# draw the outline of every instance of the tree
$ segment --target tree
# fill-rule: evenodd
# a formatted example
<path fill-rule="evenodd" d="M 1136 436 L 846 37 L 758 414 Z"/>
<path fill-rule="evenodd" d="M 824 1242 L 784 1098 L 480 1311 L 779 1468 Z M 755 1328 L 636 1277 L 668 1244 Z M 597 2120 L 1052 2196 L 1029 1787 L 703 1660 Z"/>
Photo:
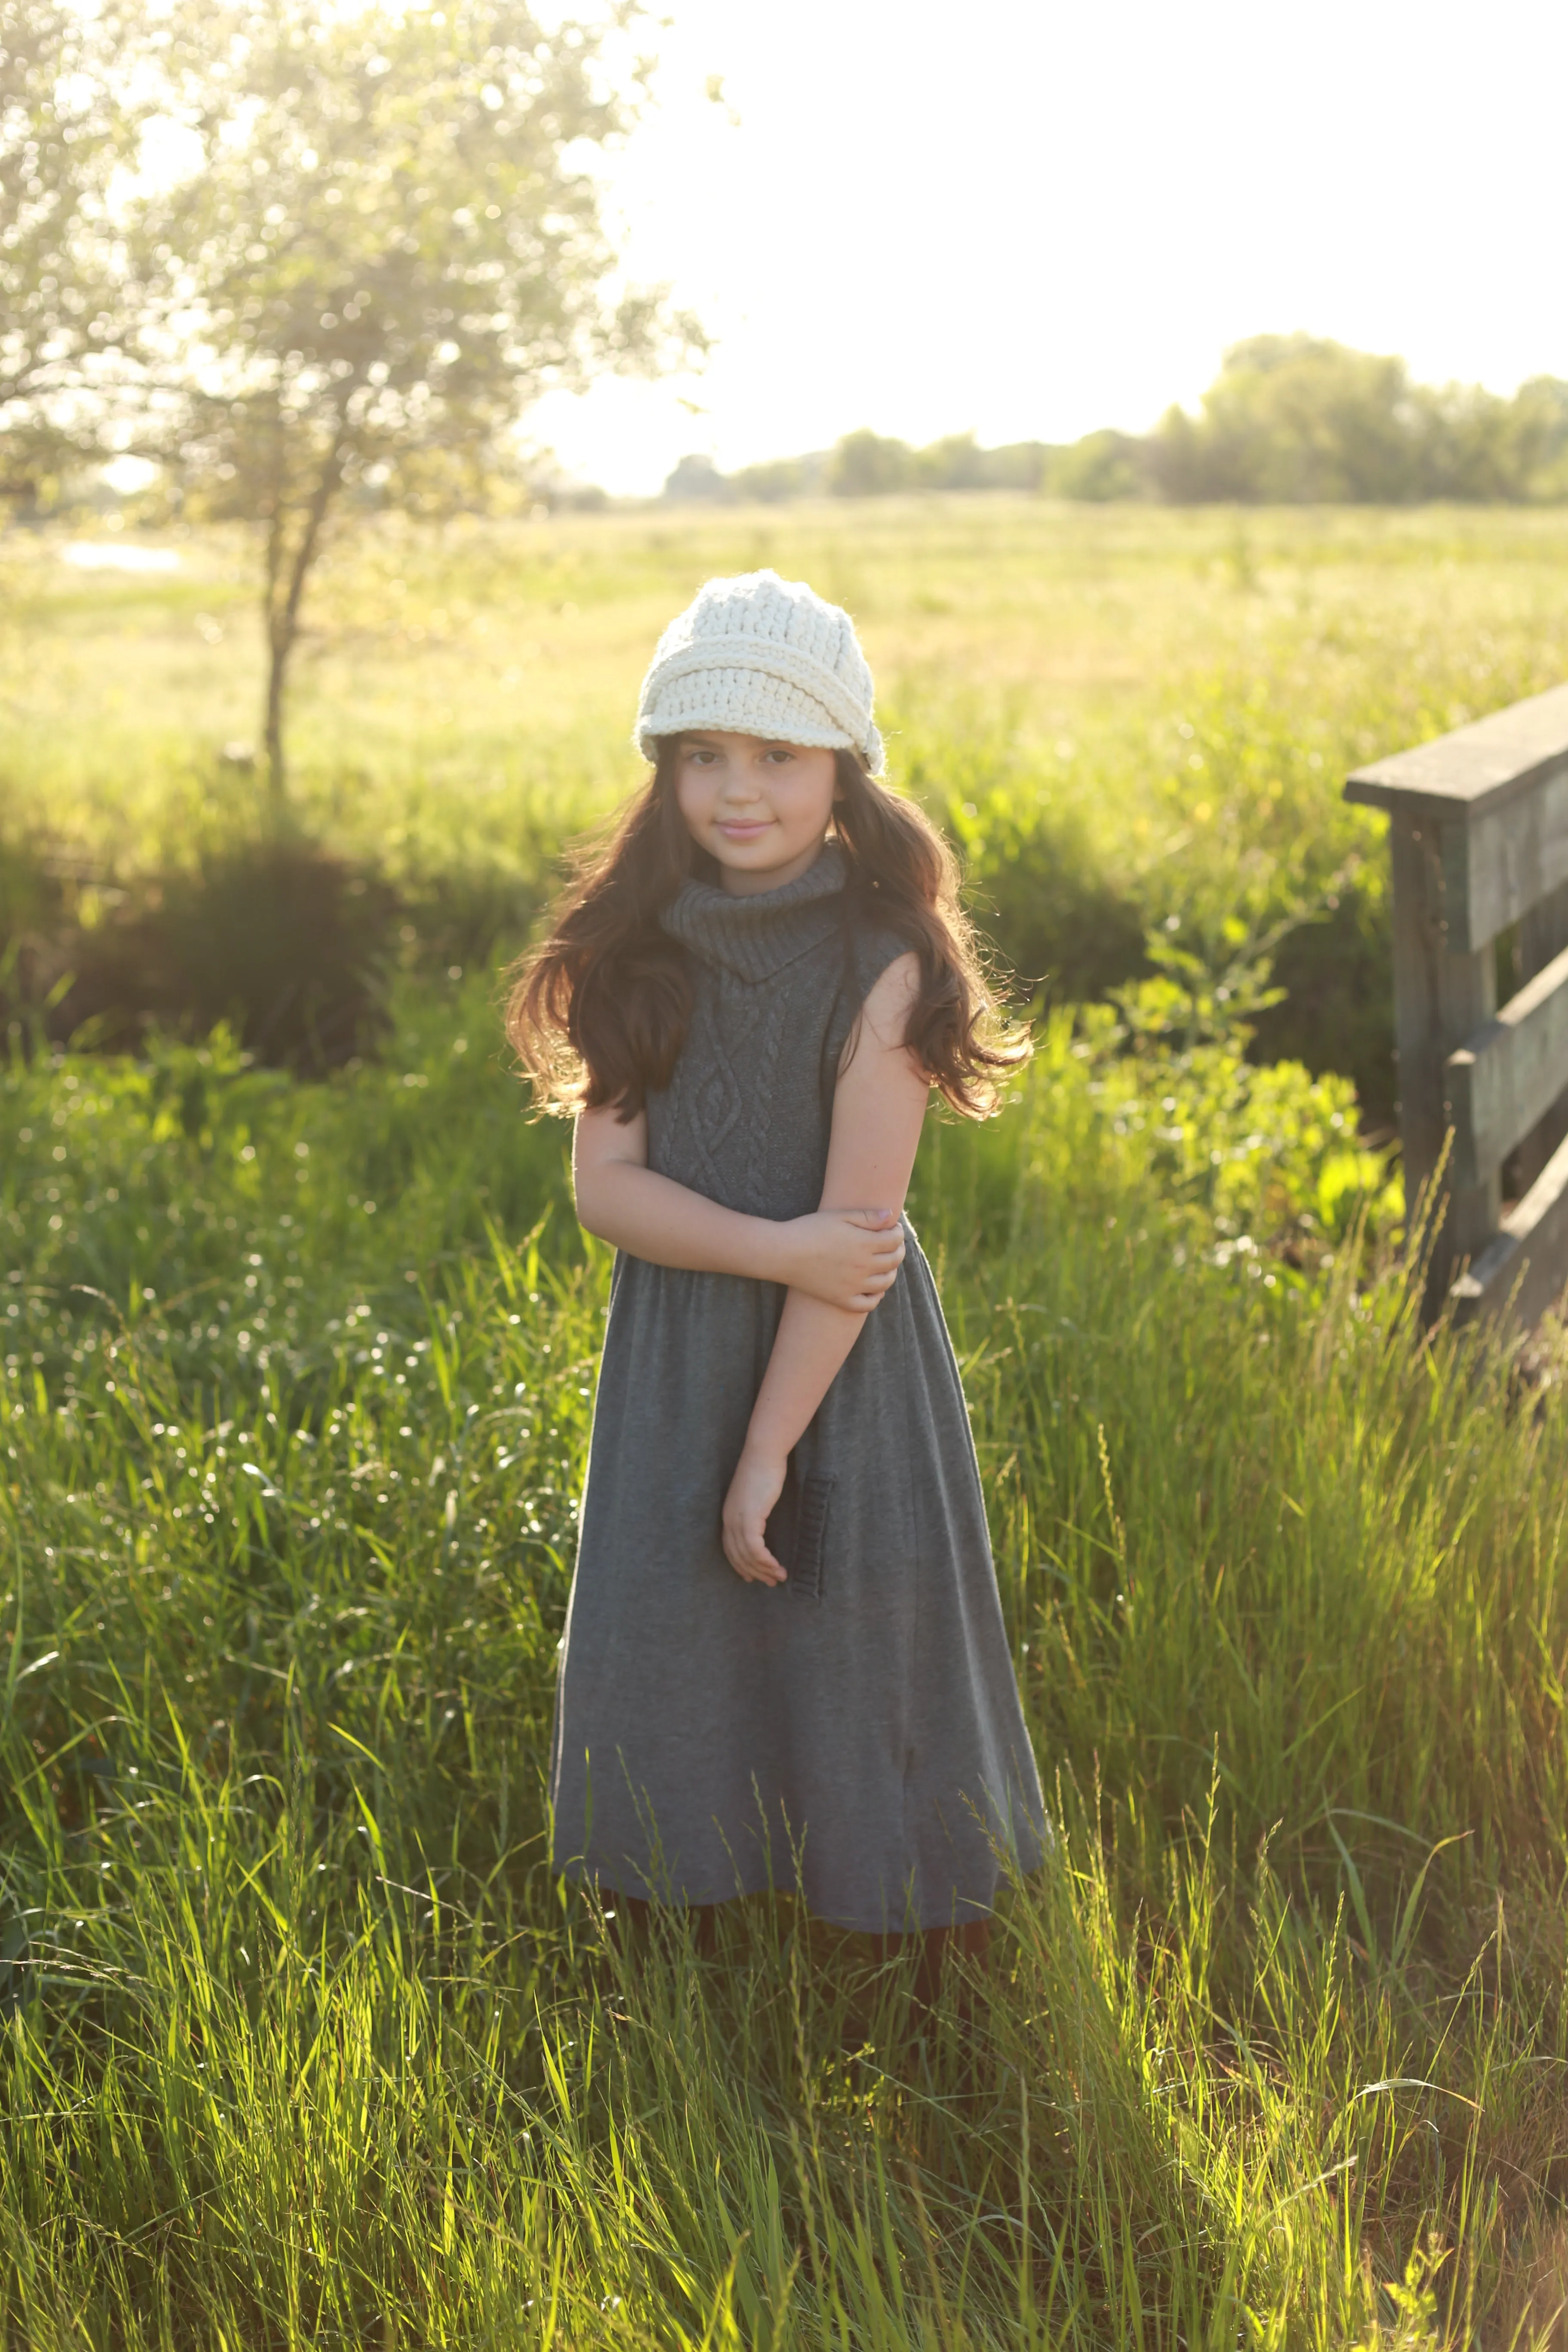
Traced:
<path fill-rule="evenodd" d="M 1518 474 L 1535 499 L 1561 500 L 1568 497 L 1568 380 L 1539 375 L 1521 383 L 1511 404 L 1509 426 Z"/>
<path fill-rule="evenodd" d="M 738 498 L 775 505 L 820 492 L 829 462 L 827 453 L 817 452 L 800 457 L 760 462 L 742 468 L 728 478 Z"/>
<path fill-rule="evenodd" d="M 47 0 L 0 0 L 0 497 L 36 499 L 44 478 L 90 437 L 110 334 L 104 269 L 98 257 L 109 179 L 133 133 L 133 111 L 114 102 L 112 68 L 124 45 L 122 22 L 111 6 L 91 11 Z"/>
<path fill-rule="evenodd" d="M 1114 428 L 1101 428 L 1051 452 L 1045 471 L 1045 486 L 1050 495 L 1072 501 L 1101 503 L 1134 499 L 1144 493 L 1143 442 Z"/>
<path fill-rule="evenodd" d="M 1509 400 L 1473 384 L 1413 384 L 1402 359 L 1360 352 L 1327 340 L 1295 334 L 1253 338 L 1230 349 L 1196 418 L 1173 407 L 1147 445 L 1148 465 L 1162 493 L 1175 500 L 1408 502 L 1420 499 L 1512 500 L 1561 497 L 1568 486 L 1568 389 L 1552 378 L 1534 378 Z"/>
<path fill-rule="evenodd" d="M 672 502 L 727 503 L 733 499 L 735 492 L 710 456 L 701 453 L 690 453 L 679 459 L 664 482 L 662 496 Z"/>
<path fill-rule="evenodd" d="M 1416 410 L 1404 361 L 1356 352 L 1331 341 L 1299 334 L 1258 336 L 1230 348 L 1194 421 L 1179 409 L 1170 411 L 1151 440 L 1151 461 L 1163 495 L 1178 501 L 1224 499 L 1281 502 L 1364 500 L 1396 501 L 1421 495 Z"/>
<path fill-rule="evenodd" d="M 314 0 L 178 0 L 158 45 L 163 110 L 184 139 L 189 165 L 174 185 L 142 194 L 127 223 L 127 344 L 142 370 L 142 448 L 170 457 L 208 508 L 258 520 L 264 532 L 263 597 L 268 666 L 263 736 L 275 812 L 285 797 L 284 698 L 308 582 L 345 490 L 357 487 L 414 503 L 450 500 L 503 456 L 519 419 L 546 384 L 579 384 L 596 367 L 650 369 L 701 343 L 693 321 L 670 319 L 658 292 L 606 297 L 614 266 L 594 182 L 578 161 L 629 127 L 641 82 L 634 59 L 612 86 L 613 51 L 633 27 L 636 0 L 623 0 L 597 27 L 568 23 L 548 35 L 522 0 L 448 0 L 445 7 L 321 9 Z"/>
<path fill-rule="evenodd" d="M 945 436 L 914 452 L 910 467 L 911 478 L 919 487 L 940 490 L 970 490 L 991 487 L 987 463 L 990 453 L 982 450 L 973 431 Z"/>
<path fill-rule="evenodd" d="M 916 477 L 914 451 L 901 440 L 882 436 L 865 427 L 845 436 L 836 446 L 829 463 L 826 486 L 833 496 L 852 497 L 886 494 L 914 487 Z"/>

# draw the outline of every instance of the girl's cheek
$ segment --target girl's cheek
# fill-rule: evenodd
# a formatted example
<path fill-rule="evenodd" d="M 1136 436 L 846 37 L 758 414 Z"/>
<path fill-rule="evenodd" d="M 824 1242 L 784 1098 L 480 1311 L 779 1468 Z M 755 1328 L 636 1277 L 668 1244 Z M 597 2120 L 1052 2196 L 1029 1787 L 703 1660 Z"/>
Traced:
<path fill-rule="evenodd" d="M 689 829 L 695 830 L 700 827 L 710 813 L 711 795 L 703 792 L 699 784 L 688 774 L 677 782 L 676 800 L 680 814 Z"/>

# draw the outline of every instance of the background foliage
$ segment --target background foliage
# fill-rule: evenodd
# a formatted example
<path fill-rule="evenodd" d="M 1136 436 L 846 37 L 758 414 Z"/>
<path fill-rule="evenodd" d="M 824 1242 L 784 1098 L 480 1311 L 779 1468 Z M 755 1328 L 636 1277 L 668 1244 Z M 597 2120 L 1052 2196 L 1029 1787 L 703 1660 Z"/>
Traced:
<path fill-rule="evenodd" d="M 660 291 L 620 282 L 592 166 L 634 121 L 647 68 L 630 46 L 637 0 L 546 26 L 521 0 L 455 0 L 442 9 L 362 7 L 346 20 L 288 0 L 58 12 L 49 0 L 8 0 L 0 22 L 0 489 L 38 506 L 41 471 L 113 452 L 159 463 L 164 497 L 183 509 L 258 523 L 268 667 L 261 732 L 276 822 L 285 795 L 284 698 L 311 572 L 358 489 L 412 512 L 478 500 L 521 470 L 521 422 L 546 387 L 580 387 L 598 369 L 652 372 L 702 347 L 696 322 L 671 315 Z"/>
<path fill-rule="evenodd" d="M 1257 335 L 1230 347 L 1195 418 L 1176 405 L 1144 436 L 1104 427 L 1068 446 L 1033 441 L 983 450 L 973 434 L 950 436 L 921 449 L 863 428 L 844 437 L 833 451 L 751 466 L 725 477 L 704 457 L 685 458 L 668 479 L 665 496 L 679 500 L 774 501 L 816 493 L 859 497 L 928 489 L 1012 488 L 1086 502 L 1149 498 L 1178 504 L 1366 502 L 1384 505 L 1431 501 L 1556 502 L 1568 496 L 1568 381 L 1534 377 L 1506 399 L 1479 386 L 1415 384 L 1403 359 L 1363 353 L 1327 339 L 1295 333 Z"/>
<path fill-rule="evenodd" d="M 1352 1075 L 1375 1126 L 1393 1116 L 1384 853 L 1379 822 L 1340 801 L 1349 768 L 1552 682 L 1566 667 L 1560 573 L 1568 542 L 1557 514 L 1269 509 L 1253 516 L 936 495 L 771 509 L 451 521 L 435 529 L 374 513 L 329 557 L 300 658 L 295 796 L 299 835 L 331 862 L 289 955 L 320 946 L 291 1012 L 274 960 L 238 970 L 245 930 L 225 908 L 223 877 L 262 827 L 265 797 L 247 738 L 265 671 L 238 528 L 185 528 L 163 539 L 181 568 L 147 577 L 74 569 L 48 531 L 0 539 L 0 904 L 10 903 L 11 1001 L 68 986 L 48 1021 L 60 1036 L 87 1014 L 232 1015 L 258 1050 L 270 1034 L 294 1054 L 309 1024 L 302 997 L 339 990 L 344 967 L 497 963 L 522 944 L 567 838 L 599 817 L 640 772 L 626 728 L 649 645 L 706 575 L 766 563 L 813 581 L 856 610 L 876 669 L 895 777 L 942 817 L 966 857 L 974 908 L 1027 993 L 1042 983 L 1054 1002 L 1090 999 L 1147 971 L 1144 937 L 1156 929 L 1218 970 L 1269 937 L 1285 1002 L 1260 1016 L 1258 1050 Z M 251 887 L 257 910 L 278 898 L 266 848 Z M 353 1009 L 339 1032 L 352 1053 L 367 1014 Z M 212 874 L 215 914 L 197 912 L 201 873 Z"/>

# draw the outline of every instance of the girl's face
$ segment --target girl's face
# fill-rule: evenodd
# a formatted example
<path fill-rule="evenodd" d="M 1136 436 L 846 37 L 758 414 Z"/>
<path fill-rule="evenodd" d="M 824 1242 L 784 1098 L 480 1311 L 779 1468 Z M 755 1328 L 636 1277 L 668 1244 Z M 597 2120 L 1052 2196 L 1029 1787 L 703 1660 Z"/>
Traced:
<path fill-rule="evenodd" d="M 724 888 L 739 896 L 778 888 L 805 872 L 815 861 L 826 836 L 837 794 L 836 758 L 832 750 L 802 747 L 739 733 L 707 730 L 680 736 L 674 779 L 678 805 L 693 840 L 719 862 Z"/>

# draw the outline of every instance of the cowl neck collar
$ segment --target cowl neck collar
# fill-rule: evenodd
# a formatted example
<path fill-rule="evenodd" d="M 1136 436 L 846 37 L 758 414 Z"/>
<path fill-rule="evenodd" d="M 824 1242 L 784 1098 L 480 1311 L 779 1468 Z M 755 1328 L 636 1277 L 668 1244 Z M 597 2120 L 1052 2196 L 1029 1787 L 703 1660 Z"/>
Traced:
<path fill-rule="evenodd" d="M 842 924 L 847 863 L 839 846 L 829 841 L 806 873 L 773 891 L 741 897 L 704 881 L 689 879 L 659 916 L 662 928 L 703 959 L 750 982 L 766 981 L 831 936 Z"/>

